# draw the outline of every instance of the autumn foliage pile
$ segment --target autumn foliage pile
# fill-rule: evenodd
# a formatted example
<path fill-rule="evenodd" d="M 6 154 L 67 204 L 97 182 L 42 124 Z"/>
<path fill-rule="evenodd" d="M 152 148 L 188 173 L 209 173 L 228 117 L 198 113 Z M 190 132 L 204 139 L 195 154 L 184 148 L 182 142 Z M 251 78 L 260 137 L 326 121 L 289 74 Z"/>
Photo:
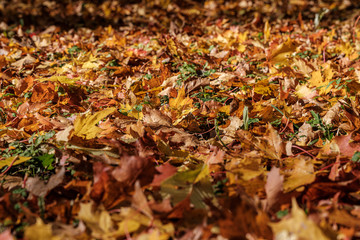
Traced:
<path fill-rule="evenodd" d="M 0 26 L 0 239 L 194 239 L 348 239 L 360 237 L 360 30 L 358 6 L 347 1 L 187 1 L 143 1 L 122 4 L 114 1 L 70 1 L 59 10 L 55 1 L 2 1 L 0 11 L 4 19 Z M 76 19 L 69 26 L 65 18 Z"/>

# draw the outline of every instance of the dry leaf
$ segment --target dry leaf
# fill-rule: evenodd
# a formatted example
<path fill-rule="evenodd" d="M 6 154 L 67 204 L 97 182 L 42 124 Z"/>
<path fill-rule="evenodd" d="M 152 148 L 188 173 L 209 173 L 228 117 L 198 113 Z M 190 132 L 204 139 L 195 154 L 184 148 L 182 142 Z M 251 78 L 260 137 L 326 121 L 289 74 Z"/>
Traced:
<path fill-rule="evenodd" d="M 327 240 L 329 239 L 313 221 L 308 218 L 304 212 L 297 204 L 296 200 L 293 197 L 292 204 L 291 217 L 286 219 L 281 220 L 279 223 L 269 223 L 275 235 L 275 239 L 288 239 L 292 238 L 299 239 L 308 239 Z"/>

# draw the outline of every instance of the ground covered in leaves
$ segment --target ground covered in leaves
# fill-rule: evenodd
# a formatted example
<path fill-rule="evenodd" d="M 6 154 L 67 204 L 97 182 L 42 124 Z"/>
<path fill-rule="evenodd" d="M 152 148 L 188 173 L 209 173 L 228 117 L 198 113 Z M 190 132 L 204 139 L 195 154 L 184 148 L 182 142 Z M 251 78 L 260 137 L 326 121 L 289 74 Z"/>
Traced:
<path fill-rule="evenodd" d="M 288 5 L 273 1 L 139 1 L 122 5 L 115 1 L 70 1 L 62 7 L 51 1 L 2 1 L 0 8 L 4 21 L 0 23 L 0 223 L 0 239 L 239 239 L 348 239 L 360 237 L 360 94 L 360 46 L 359 7 L 347 1 L 314 2 L 310 1 L 289 1 Z"/>

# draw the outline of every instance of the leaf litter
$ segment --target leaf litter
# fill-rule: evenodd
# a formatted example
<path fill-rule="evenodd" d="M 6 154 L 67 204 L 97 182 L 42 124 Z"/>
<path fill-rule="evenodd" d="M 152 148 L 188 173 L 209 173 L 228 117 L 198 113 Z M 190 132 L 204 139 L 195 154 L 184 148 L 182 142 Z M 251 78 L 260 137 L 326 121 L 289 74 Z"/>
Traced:
<path fill-rule="evenodd" d="M 360 170 L 359 99 L 360 45 L 359 4 L 351 1 L 212 1 L 112 1 L 68 1 L 64 4 L 45 1 L 17 1 L 1 3 L 0 88 L 0 239 L 353 239 L 360 238 L 359 185 Z"/>

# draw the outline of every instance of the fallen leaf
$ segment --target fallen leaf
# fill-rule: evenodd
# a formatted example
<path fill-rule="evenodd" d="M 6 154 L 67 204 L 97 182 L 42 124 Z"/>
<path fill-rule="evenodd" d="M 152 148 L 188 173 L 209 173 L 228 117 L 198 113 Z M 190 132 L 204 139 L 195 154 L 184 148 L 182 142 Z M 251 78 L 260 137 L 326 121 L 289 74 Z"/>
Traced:
<path fill-rule="evenodd" d="M 290 218 L 284 219 L 277 223 L 269 223 L 269 224 L 273 231 L 276 239 L 287 239 L 291 238 L 302 239 L 308 239 L 327 240 L 329 239 L 313 221 L 308 218 L 304 212 L 297 204 L 297 203 L 294 197 L 292 200 L 292 207 L 291 214 Z"/>
<path fill-rule="evenodd" d="M 311 160 L 307 160 L 307 161 L 303 158 L 295 158 L 294 166 L 291 172 L 288 173 L 289 177 L 285 178 L 284 185 L 283 183 L 284 193 L 289 192 L 301 186 L 303 186 L 311 183 L 314 182 L 316 177 L 314 172 L 314 168 L 313 164 Z"/>
<path fill-rule="evenodd" d="M 80 209 L 78 214 L 78 218 L 84 222 L 85 222 L 86 226 L 92 231 L 92 236 L 95 238 L 100 238 L 106 234 L 108 234 L 114 230 L 114 225 L 110 215 L 106 210 L 100 210 L 100 209 L 93 211 L 93 204 L 94 203 L 91 202 L 87 203 L 81 203 L 80 205 Z"/>
<path fill-rule="evenodd" d="M 160 174 L 155 174 L 154 178 L 151 184 L 151 185 L 155 187 L 159 187 L 163 181 L 174 175 L 177 171 L 177 168 L 173 166 L 168 162 L 165 163 L 155 168 L 159 173 Z"/>
<path fill-rule="evenodd" d="M 276 47 L 271 53 L 269 57 L 269 59 L 272 63 L 277 64 L 288 64 L 291 54 L 293 54 L 295 51 L 298 45 L 297 43 L 289 38 L 285 42 Z"/>
<path fill-rule="evenodd" d="M 30 65 L 36 62 L 36 59 L 31 56 L 32 55 L 27 54 L 27 56 L 11 64 L 13 66 L 18 68 L 19 69 L 20 69 L 27 65 Z"/>
<path fill-rule="evenodd" d="M 306 146 L 306 144 L 310 141 L 312 141 L 315 137 L 316 136 L 313 130 L 311 125 L 309 123 L 305 123 L 299 128 L 297 136 L 298 141 L 296 143 L 297 145 L 302 146 Z"/>
<path fill-rule="evenodd" d="M 49 183 L 46 183 L 38 177 L 31 177 L 27 179 L 25 186 L 26 190 L 30 192 L 32 194 L 36 196 L 44 197 L 53 189 L 63 182 L 64 177 L 65 173 L 65 169 L 63 166 L 56 174 L 51 176 L 48 182 Z"/>
<path fill-rule="evenodd" d="M 205 198 L 210 200 L 214 197 L 212 187 L 210 181 L 208 168 L 204 165 L 205 166 L 201 166 L 194 170 L 190 170 L 183 172 L 179 172 L 162 182 L 161 187 L 161 193 L 165 196 L 170 195 L 174 204 L 177 204 L 185 199 L 190 195 L 190 200 L 193 205 L 197 208 L 205 208 L 206 206 L 204 202 Z"/>
<path fill-rule="evenodd" d="M 53 235 L 52 230 L 51 224 L 44 224 L 43 221 L 39 218 L 37 218 L 36 223 L 26 228 L 24 234 L 24 239 L 27 240 L 59 240 L 62 238 Z"/>
<path fill-rule="evenodd" d="M 278 202 L 281 192 L 282 194 L 283 189 L 284 175 L 283 177 L 280 173 L 280 169 L 275 167 L 273 167 L 268 174 L 267 179 L 265 186 L 266 197 L 266 210 L 269 211 L 273 206 L 275 204 Z"/>
<path fill-rule="evenodd" d="M 99 136 L 99 135 L 103 130 L 97 126 L 96 126 L 99 122 L 101 120 L 105 118 L 109 115 L 116 111 L 116 108 L 108 108 L 94 114 L 93 115 L 88 113 L 80 115 L 75 119 L 74 126 L 74 130 L 72 134 L 73 135 L 81 137 L 87 139 L 91 139 Z"/>
<path fill-rule="evenodd" d="M 341 136 L 336 136 L 334 139 L 335 143 L 337 144 L 340 151 L 340 154 L 347 157 L 352 157 L 356 151 L 360 151 L 360 144 L 353 142 L 352 144 L 351 139 L 351 134 L 347 134 L 349 135 Z"/>
<path fill-rule="evenodd" d="M 135 186 L 135 190 L 134 194 L 132 198 L 132 206 L 134 207 L 150 218 L 154 217 L 153 216 L 152 210 L 150 208 L 146 197 L 141 188 L 140 183 L 139 181 L 136 181 Z"/>
<path fill-rule="evenodd" d="M 8 229 L 6 230 L 1 233 L 0 234 L 0 240 L 14 240 L 14 238 L 11 234 L 11 231 Z"/>
<path fill-rule="evenodd" d="M 0 160 L 0 169 L 6 166 L 10 166 L 10 165 L 12 166 L 20 164 L 27 161 L 31 159 L 31 157 L 17 156 L 13 156 L 15 157 L 10 157 L 3 160 Z"/>

